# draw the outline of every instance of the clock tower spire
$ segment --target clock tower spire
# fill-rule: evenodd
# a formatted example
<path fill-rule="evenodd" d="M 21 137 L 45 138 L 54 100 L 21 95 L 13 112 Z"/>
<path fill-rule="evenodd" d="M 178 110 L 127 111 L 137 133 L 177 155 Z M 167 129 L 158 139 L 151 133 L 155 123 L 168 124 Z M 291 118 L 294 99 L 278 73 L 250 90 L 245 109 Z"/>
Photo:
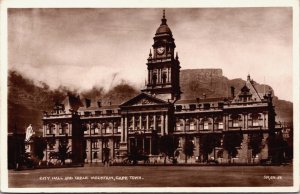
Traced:
<path fill-rule="evenodd" d="M 172 101 L 174 102 L 179 99 L 181 94 L 179 82 L 180 67 L 180 63 L 177 57 L 174 56 L 175 47 L 176 47 L 171 29 L 167 26 L 167 20 L 165 14 L 165 10 L 163 10 L 163 16 L 161 20 L 161 24 L 156 31 L 154 38 L 154 44 L 152 45 L 153 51 L 153 56 L 150 49 L 150 53 L 147 64 L 148 74 L 148 80 L 146 86 L 146 88 L 142 91 L 156 96 L 156 97 L 166 101 Z"/>

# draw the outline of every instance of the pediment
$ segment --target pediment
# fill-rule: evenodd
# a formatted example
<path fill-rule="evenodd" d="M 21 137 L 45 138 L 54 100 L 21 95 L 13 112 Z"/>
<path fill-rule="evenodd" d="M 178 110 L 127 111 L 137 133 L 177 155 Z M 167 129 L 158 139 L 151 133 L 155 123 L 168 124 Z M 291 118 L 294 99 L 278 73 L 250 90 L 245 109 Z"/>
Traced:
<path fill-rule="evenodd" d="M 138 106 L 155 105 L 162 105 L 167 104 L 167 102 L 157 98 L 145 93 L 142 93 L 122 104 L 119 106 Z"/>

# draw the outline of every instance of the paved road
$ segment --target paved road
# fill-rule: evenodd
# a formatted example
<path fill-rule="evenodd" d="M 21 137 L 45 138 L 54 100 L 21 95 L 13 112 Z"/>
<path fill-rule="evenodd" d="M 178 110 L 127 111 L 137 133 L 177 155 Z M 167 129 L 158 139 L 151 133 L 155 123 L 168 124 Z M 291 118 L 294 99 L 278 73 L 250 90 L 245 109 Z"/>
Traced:
<path fill-rule="evenodd" d="M 34 187 L 121 187 L 210 187 L 221 186 L 225 187 L 230 186 L 292 186 L 292 166 L 117 166 L 105 167 L 99 165 L 89 166 L 73 168 L 41 169 L 17 171 L 9 170 L 9 187 L 19 188 Z"/>

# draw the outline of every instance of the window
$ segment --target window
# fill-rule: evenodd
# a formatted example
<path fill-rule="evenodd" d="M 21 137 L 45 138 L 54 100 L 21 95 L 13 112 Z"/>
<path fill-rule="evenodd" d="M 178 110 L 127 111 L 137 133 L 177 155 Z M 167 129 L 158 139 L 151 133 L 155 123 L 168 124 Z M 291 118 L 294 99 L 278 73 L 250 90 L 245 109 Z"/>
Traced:
<path fill-rule="evenodd" d="M 129 130 L 132 131 L 133 129 L 133 118 L 132 116 L 129 120 Z"/>
<path fill-rule="evenodd" d="M 220 102 L 219 104 L 218 102 L 218 107 L 221 108 L 225 107 L 224 106 L 224 103 Z"/>
<path fill-rule="evenodd" d="M 95 116 L 100 116 L 102 112 L 103 111 L 95 111 Z"/>
<path fill-rule="evenodd" d="M 191 111 L 195 110 L 196 108 L 196 104 L 190 104 L 189 107 Z"/>
<path fill-rule="evenodd" d="M 98 152 L 94 152 L 93 155 L 93 159 L 98 159 Z"/>
<path fill-rule="evenodd" d="M 62 134 L 67 134 L 68 132 L 68 124 L 66 123 L 62 123 L 60 126 L 59 133 Z"/>
<path fill-rule="evenodd" d="M 90 126 L 90 124 L 85 124 L 85 127 L 84 134 L 89 134 Z"/>
<path fill-rule="evenodd" d="M 176 111 L 181 111 L 182 110 L 182 106 L 181 105 L 177 105 L 179 106 L 176 106 Z"/>
<path fill-rule="evenodd" d="M 162 77 L 162 83 L 166 83 L 167 76 L 166 72 L 163 72 Z"/>
<path fill-rule="evenodd" d="M 233 122 L 233 127 L 239 127 L 239 123 L 238 119 L 235 119 L 231 122 Z"/>
<path fill-rule="evenodd" d="M 259 122 L 260 116 L 259 114 L 252 114 L 252 126 L 256 126 L 255 127 L 259 126 Z"/>
<path fill-rule="evenodd" d="M 145 130 L 148 128 L 147 124 L 147 120 L 146 116 L 143 116 L 142 119 L 142 129 Z"/>
<path fill-rule="evenodd" d="M 94 149 L 98 149 L 99 148 L 99 144 L 98 140 L 92 140 L 92 148 Z"/>
<path fill-rule="evenodd" d="M 53 150 L 55 146 L 55 140 L 53 139 L 54 140 L 50 140 L 48 144 L 50 150 Z"/>
<path fill-rule="evenodd" d="M 55 124 L 49 124 L 46 130 L 46 133 L 49 134 L 55 134 Z"/>
<path fill-rule="evenodd" d="M 109 146 L 109 141 L 107 140 L 103 140 L 103 148 L 108 148 Z"/>
<path fill-rule="evenodd" d="M 204 110 L 206 110 L 210 109 L 210 104 L 209 103 L 205 103 L 204 106 Z"/>
<path fill-rule="evenodd" d="M 139 130 L 140 126 L 140 124 L 139 117 L 135 117 L 134 122 L 135 120 L 134 128 L 135 126 L 134 130 Z"/>
<path fill-rule="evenodd" d="M 232 127 L 240 127 L 240 122 L 241 116 L 239 115 L 233 115 L 231 116 L 232 122 Z"/>
<path fill-rule="evenodd" d="M 120 147 L 120 140 L 117 140 L 113 143 L 115 143 L 115 149 L 119 149 Z"/>
<path fill-rule="evenodd" d="M 98 124 L 97 123 L 93 123 L 92 125 L 91 123 L 91 134 L 98 134 L 99 132 Z"/>
<path fill-rule="evenodd" d="M 195 122 L 193 121 L 191 122 L 190 123 L 190 130 L 195 130 Z"/>
<path fill-rule="evenodd" d="M 204 121 L 203 125 L 203 129 L 206 130 L 210 129 L 209 128 L 209 124 L 208 121 Z"/>
<path fill-rule="evenodd" d="M 156 73 L 154 73 L 152 77 L 153 86 L 154 85 L 156 85 L 157 77 Z"/>
<path fill-rule="evenodd" d="M 114 112 L 111 110 L 106 110 L 106 114 L 109 115 L 110 115 Z"/>
<path fill-rule="evenodd" d="M 84 114 L 84 116 L 89 117 L 87 116 L 91 116 L 91 112 L 87 111 L 85 111 Z"/>
<path fill-rule="evenodd" d="M 223 129 L 223 122 L 219 122 L 218 125 L 218 129 Z"/>

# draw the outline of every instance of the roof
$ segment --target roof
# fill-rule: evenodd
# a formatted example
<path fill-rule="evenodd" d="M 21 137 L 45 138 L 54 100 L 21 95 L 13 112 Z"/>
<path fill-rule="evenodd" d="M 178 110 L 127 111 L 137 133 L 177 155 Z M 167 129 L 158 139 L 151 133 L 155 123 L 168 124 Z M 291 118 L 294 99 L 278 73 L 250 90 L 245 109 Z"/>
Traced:
<path fill-rule="evenodd" d="M 253 83 L 254 83 L 253 80 L 250 79 L 250 75 L 248 75 L 247 78 L 247 80 L 245 84 L 241 89 L 234 99 L 233 98 L 233 102 L 238 102 L 240 101 L 239 97 L 245 95 L 250 95 L 251 97 L 251 101 L 258 101 L 258 102 L 262 101 L 263 98 L 261 94 L 257 92 L 257 91 Z"/>
<path fill-rule="evenodd" d="M 157 28 L 156 35 L 163 34 L 168 34 L 172 36 L 172 33 L 166 22 L 167 22 L 167 19 L 165 17 L 165 10 L 163 10 L 163 18 L 161 20 L 162 22 L 158 29 Z"/>
<path fill-rule="evenodd" d="M 169 103 L 163 100 L 150 95 L 146 93 L 142 92 L 133 98 L 121 104 L 120 106 L 124 106 L 141 105 L 146 105 L 161 104 L 165 104 Z"/>
<path fill-rule="evenodd" d="M 86 107 L 88 108 L 84 107 L 79 108 L 79 111 L 95 111 L 100 110 L 98 111 L 109 109 L 118 109 L 119 107 L 119 105 L 109 105 L 111 106 L 107 105 L 109 106 L 94 107 L 96 106 Z"/>
<path fill-rule="evenodd" d="M 228 98 L 226 97 L 216 97 L 218 98 L 213 98 L 197 99 L 187 99 L 179 100 L 174 104 L 187 104 L 196 103 L 211 102 L 217 102 L 224 101 L 224 99 Z"/>

